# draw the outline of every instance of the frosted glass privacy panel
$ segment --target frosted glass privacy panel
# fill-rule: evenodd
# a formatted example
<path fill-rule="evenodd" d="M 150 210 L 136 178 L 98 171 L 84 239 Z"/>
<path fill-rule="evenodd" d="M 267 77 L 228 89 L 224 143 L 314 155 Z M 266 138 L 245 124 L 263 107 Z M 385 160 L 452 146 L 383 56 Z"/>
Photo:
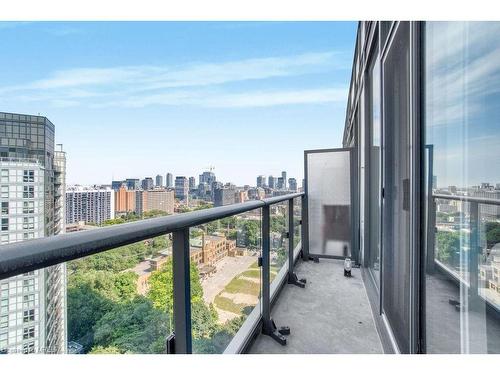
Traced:
<path fill-rule="evenodd" d="M 350 149 L 337 149 L 321 151 L 306 151 L 306 177 L 308 208 L 308 228 L 309 250 L 310 255 L 343 256 L 351 256 L 351 186 Z"/>

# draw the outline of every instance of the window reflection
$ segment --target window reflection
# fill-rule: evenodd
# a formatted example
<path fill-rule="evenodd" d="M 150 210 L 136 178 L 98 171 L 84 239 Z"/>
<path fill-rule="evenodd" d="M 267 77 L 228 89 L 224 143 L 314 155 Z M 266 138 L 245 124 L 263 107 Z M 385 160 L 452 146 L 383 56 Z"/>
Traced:
<path fill-rule="evenodd" d="M 459 22 L 428 22 L 425 29 L 425 143 L 434 150 L 426 166 L 427 178 L 432 182 L 427 189 L 427 194 L 442 194 L 439 198 L 429 197 L 428 233 L 426 287 L 426 331 L 427 353 L 500 353 L 500 300 L 499 277 L 500 253 L 500 115 L 500 38 L 500 23 L 490 22 L 477 23 Z M 498 200 L 499 205 L 482 203 L 473 199 L 484 199 Z"/>

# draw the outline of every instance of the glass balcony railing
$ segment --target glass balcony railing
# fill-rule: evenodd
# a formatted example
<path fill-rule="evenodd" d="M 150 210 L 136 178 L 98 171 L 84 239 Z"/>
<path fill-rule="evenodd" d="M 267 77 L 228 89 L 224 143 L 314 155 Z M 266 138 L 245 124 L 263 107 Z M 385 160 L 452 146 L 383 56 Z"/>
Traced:
<path fill-rule="evenodd" d="M 190 229 L 191 293 L 192 313 L 191 321 L 193 342 L 193 353 L 209 354 L 214 353 L 223 353 L 248 316 L 252 313 L 258 304 L 261 296 L 261 271 L 258 265 L 261 254 L 261 208 L 210 222 Z"/>
<path fill-rule="evenodd" d="M 118 224 L 4 245 L 0 254 L 0 281 L 18 275 L 37 275 L 41 272 L 48 272 L 48 321 L 46 325 L 52 327 L 53 337 L 48 337 L 45 351 L 79 353 L 236 353 L 244 351 L 261 322 L 271 336 L 275 334 L 270 315 L 271 304 L 280 287 L 293 273 L 293 265 L 300 248 L 300 207 L 304 192 L 174 215 Z M 2 352 L 21 350 L 26 353 L 42 351 L 28 340 L 33 333 L 27 328 L 27 339 L 14 348 L 0 346 Z M 37 302 L 27 299 L 22 307 L 27 313 L 24 318 L 28 325 L 40 318 L 40 312 L 29 308 Z M 68 348 L 50 348 L 66 341 L 56 335 L 58 324 L 67 327 Z M 19 288 L 42 288 L 32 278 L 19 281 Z M 60 303 L 63 283 L 67 284 L 67 308 Z"/>
<path fill-rule="evenodd" d="M 500 313 L 500 288 L 499 277 L 500 253 L 497 234 L 499 226 L 496 218 L 500 209 L 500 200 L 465 196 L 433 194 L 433 202 L 436 207 L 445 207 L 452 206 L 453 210 L 448 211 L 432 209 L 432 217 L 429 218 L 430 226 L 434 226 L 435 230 L 428 231 L 429 241 L 428 249 L 434 250 L 433 259 L 436 267 L 447 274 L 464 288 L 473 301 L 478 300 Z"/>
<path fill-rule="evenodd" d="M 68 341 L 79 346 L 82 353 L 127 353 L 160 354 L 166 352 L 165 343 L 169 335 L 173 332 L 172 253 L 172 242 L 169 234 L 139 241 L 89 256 L 66 262 L 67 276 L 67 321 Z M 99 229 L 88 231 L 97 233 Z"/>

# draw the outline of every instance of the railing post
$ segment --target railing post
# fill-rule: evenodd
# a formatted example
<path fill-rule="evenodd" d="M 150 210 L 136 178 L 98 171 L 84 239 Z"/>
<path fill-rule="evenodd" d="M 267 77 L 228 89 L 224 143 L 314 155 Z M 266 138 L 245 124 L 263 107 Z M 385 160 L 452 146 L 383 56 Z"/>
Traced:
<path fill-rule="evenodd" d="M 468 261 L 469 265 L 469 296 L 473 299 L 478 296 L 478 257 L 480 249 L 480 237 L 479 233 L 480 229 L 479 203 L 475 202 L 470 202 L 470 225 L 471 229 L 470 240 L 470 245 Z"/>
<path fill-rule="evenodd" d="M 308 233 L 308 229 L 307 206 L 307 199 L 305 193 L 301 198 L 301 232 L 302 254 L 302 258 L 305 262 L 309 260 L 309 254 Z"/>
<path fill-rule="evenodd" d="M 289 239 L 288 246 L 289 244 L 288 253 L 288 260 L 289 264 L 288 269 L 288 284 L 296 285 L 302 288 L 305 288 L 306 279 L 299 280 L 297 276 L 294 271 L 294 235 L 295 231 L 294 222 L 294 199 L 290 199 L 288 202 L 288 241 Z"/>
<path fill-rule="evenodd" d="M 175 354 L 192 354 L 191 310 L 190 269 L 189 227 L 173 232 L 173 307 L 175 335 Z"/>
<path fill-rule="evenodd" d="M 294 262 L 294 253 L 293 255 L 294 247 L 294 235 L 295 231 L 294 224 L 294 208 L 293 199 L 288 200 L 288 256 L 289 264 L 288 271 L 289 277 L 293 274 Z"/>
<path fill-rule="evenodd" d="M 271 319 L 270 314 L 270 210 L 269 206 L 264 206 L 262 209 L 262 285 L 262 313 L 264 321 L 268 321 Z"/>
<path fill-rule="evenodd" d="M 286 339 L 278 330 L 271 316 L 270 309 L 271 311 L 270 294 L 270 209 L 269 205 L 265 205 L 262 209 L 262 333 L 269 336 L 282 345 L 286 345 Z"/>

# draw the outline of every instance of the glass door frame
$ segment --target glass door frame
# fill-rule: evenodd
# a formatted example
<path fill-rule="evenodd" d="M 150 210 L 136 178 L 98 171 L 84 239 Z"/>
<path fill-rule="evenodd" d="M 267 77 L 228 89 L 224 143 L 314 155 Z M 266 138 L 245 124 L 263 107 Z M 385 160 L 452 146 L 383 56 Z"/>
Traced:
<path fill-rule="evenodd" d="M 421 111 L 422 94 L 421 85 L 421 63 L 420 59 L 422 38 L 421 37 L 421 22 L 413 22 L 407 21 L 409 29 L 409 70 L 408 74 L 409 94 L 409 127 L 408 132 L 409 144 L 408 156 L 409 160 L 409 201 L 410 213 L 408 233 L 409 237 L 409 258 L 410 262 L 409 289 L 410 296 L 409 317 L 409 334 L 408 341 L 409 353 L 421 353 L 425 352 L 422 324 L 425 320 L 423 315 L 425 310 L 423 304 L 422 294 L 424 290 L 422 286 L 422 271 L 425 267 L 422 260 L 425 255 L 423 250 L 426 227 L 423 214 L 425 198 L 423 197 L 425 180 L 423 167 L 423 161 L 425 157 L 423 141 L 423 129 Z M 403 22 L 395 22 L 389 33 L 388 40 L 381 50 L 380 56 L 381 62 L 382 117 L 381 124 L 381 142 L 382 152 L 381 159 L 382 171 L 381 238 L 381 263 L 383 264 L 385 249 L 388 245 L 383 220 L 387 205 L 385 194 L 388 169 L 393 167 L 387 157 L 385 106 L 385 98 L 392 94 L 385 92 L 384 63 Z M 381 269 L 380 292 L 380 313 L 390 336 L 392 336 L 396 351 L 400 351 L 392 332 L 390 321 L 384 311 L 384 269 L 382 265 Z"/>

